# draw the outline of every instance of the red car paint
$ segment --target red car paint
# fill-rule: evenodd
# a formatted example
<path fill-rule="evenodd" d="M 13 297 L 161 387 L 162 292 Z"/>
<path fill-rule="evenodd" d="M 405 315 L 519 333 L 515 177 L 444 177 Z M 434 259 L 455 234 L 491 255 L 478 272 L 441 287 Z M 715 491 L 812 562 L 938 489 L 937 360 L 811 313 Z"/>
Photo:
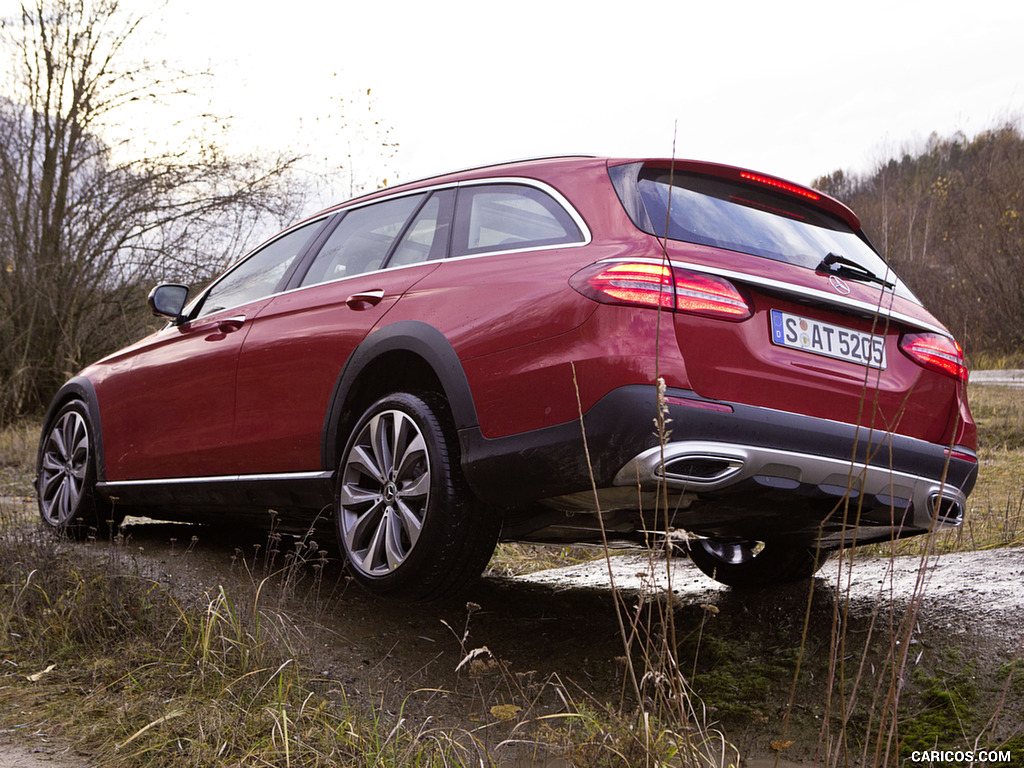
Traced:
<path fill-rule="evenodd" d="M 739 446 L 764 423 L 794 425 L 804 443 L 787 445 L 787 427 L 767 427 L 754 446 L 769 467 L 745 478 L 743 506 L 732 501 L 718 528 L 697 531 L 708 536 L 741 533 L 759 484 L 780 489 L 800 474 L 799 461 L 773 480 L 771 451 L 814 458 L 813 433 L 836 434 L 836 459 L 861 453 L 862 430 L 874 446 L 899 442 L 909 477 L 937 477 L 939 470 L 916 470 L 919 455 L 942 456 L 943 447 L 954 448 L 965 495 L 973 484 L 976 433 L 961 378 L 914 359 L 901 340 L 914 333 L 954 345 L 942 325 L 900 284 L 876 254 L 871 257 L 880 274 L 863 275 L 840 259 L 834 268 L 820 253 L 772 258 L 691 238 L 664 237 L 655 221 L 641 225 L 649 199 L 630 192 L 663 172 L 735 191 L 715 198 L 719 206 L 740 206 L 772 221 L 800 222 L 803 210 L 860 239 L 858 217 L 839 201 L 790 182 L 728 166 L 688 161 L 555 158 L 464 171 L 374 193 L 312 217 L 298 242 L 306 242 L 273 290 L 239 305 L 205 313 L 203 293 L 166 328 L 85 369 L 54 402 L 53 414 L 75 397 L 87 401 L 98 437 L 96 488 L 116 500 L 159 487 L 174 502 L 176 488 L 215 487 L 211 500 L 220 505 L 238 481 L 280 482 L 296 500 L 295 484 L 315 476 L 321 490 L 337 482 L 338 457 L 360 412 L 380 393 L 424 389 L 447 402 L 466 481 L 482 501 L 507 500 L 506 535 L 542 518 L 541 508 L 571 508 L 590 485 L 584 473 L 551 467 L 565 456 L 581 419 L 600 422 L 603 443 L 593 447 L 608 493 L 651 439 L 653 412 L 614 409 L 663 379 L 674 418 L 671 440 Z M 352 274 L 309 285 L 300 282 L 344 214 L 419 191 L 425 200 L 434 190 L 450 190 L 422 247 L 426 260 Z M 567 234 L 559 240 L 511 241 L 479 246 L 465 237 L 490 237 L 484 206 L 471 215 L 462 200 L 497 189 L 493 183 L 539 194 Z M 772 313 L 782 313 L 824 333 L 884 336 L 885 370 L 772 342 Z M 682 297 L 722 290 L 722 310 L 691 312 Z M 541 218 L 526 199 L 503 208 L 507 217 Z M 295 507 L 332 503 L 319 489 Z M 717 503 L 714 489 L 698 495 L 698 504 Z M 706 427 L 710 413 L 736 418 Z M 403 239 L 415 230 L 410 217 L 401 229 Z M 254 490 L 242 506 L 261 506 Z M 919 508 L 914 533 L 927 524 Z"/>

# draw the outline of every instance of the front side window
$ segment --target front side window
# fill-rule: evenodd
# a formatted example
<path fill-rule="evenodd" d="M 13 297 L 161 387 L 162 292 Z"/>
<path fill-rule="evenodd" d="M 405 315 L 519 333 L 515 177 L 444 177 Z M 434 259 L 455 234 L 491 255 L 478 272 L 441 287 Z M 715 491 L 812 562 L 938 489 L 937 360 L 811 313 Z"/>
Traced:
<path fill-rule="evenodd" d="M 570 214 L 548 194 L 531 186 L 516 184 L 477 185 L 460 188 L 456 210 L 453 256 L 458 256 L 497 251 L 543 247 L 583 242 L 584 237 Z"/>
<path fill-rule="evenodd" d="M 251 255 L 219 279 L 207 293 L 198 314 L 202 316 L 254 301 L 274 293 L 288 269 L 316 231 L 323 224 L 322 220 L 298 227 L 273 241 Z"/>
<path fill-rule="evenodd" d="M 316 285 L 380 269 L 395 240 L 403 231 L 406 223 L 422 202 L 424 195 L 418 194 L 394 199 L 357 208 L 346 213 L 315 258 L 301 282 L 302 286 Z"/>

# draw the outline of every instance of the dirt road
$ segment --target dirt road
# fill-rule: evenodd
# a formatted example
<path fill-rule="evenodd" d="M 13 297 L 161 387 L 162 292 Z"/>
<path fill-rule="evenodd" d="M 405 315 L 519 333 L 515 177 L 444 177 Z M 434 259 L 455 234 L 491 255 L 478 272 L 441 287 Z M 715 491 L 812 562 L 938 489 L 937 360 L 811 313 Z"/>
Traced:
<path fill-rule="evenodd" d="M 81 544 L 101 552 L 111 547 L 130 566 L 189 600 L 207 601 L 221 584 L 251 601 L 262 581 L 258 608 L 293 630 L 298 652 L 315 675 L 338 682 L 349 701 L 360 701 L 411 717 L 456 725 L 487 723 L 492 705 L 528 699 L 538 714 L 559 710 L 565 697 L 620 703 L 626 684 L 623 643 L 606 560 L 515 578 L 486 577 L 458 602 L 422 606 L 381 602 L 350 583 L 337 566 L 329 566 L 316 579 L 308 569 L 283 583 L 277 569 L 281 562 L 268 557 L 265 534 L 242 534 L 195 526 L 149 522 L 130 525 L 126 544 Z M 932 676 L 945 675 L 954 651 L 962 664 L 972 664 L 977 677 L 994 676 L 1014 660 L 1024 637 L 1024 549 L 1004 549 L 931 558 L 861 559 L 829 563 L 812 582 L 743 593 L 711 582 L 682 557 L 671 562 L 637 552 L 612 557 L 612 574 L 627 620 L 652 590 L 672 589 L 676 630 L 688 657 L 685 662 L 711 717 L 752 758 L 770 757 L 768 746 L 780 731 L 792 683 L 793 660 L 809 627 L 802 674 L 810 675 L 789 727 L 797 742 L 789 756 L 805 760 L 815 752 L 829 667 L 831 633 L 838 616 L 845 623 L 851 658 L 863 656 L 883 674 L 886 646 L 908 639 L 914 646 L 908 664 Z M 86 768 L 72 756 L 22 733 L 19 752 L 0 751 L 0 768 Z M 762 687 L 731 693 L 731 664 L 742 679 L 763 679 Z M 470 650 L 487 648 L 473 674 L 455 670 Z M 1019 713 L 1024 686 L 1014 686 L 1005 707 Z M 999 696 L 997 679 L 991 697 Z"/>

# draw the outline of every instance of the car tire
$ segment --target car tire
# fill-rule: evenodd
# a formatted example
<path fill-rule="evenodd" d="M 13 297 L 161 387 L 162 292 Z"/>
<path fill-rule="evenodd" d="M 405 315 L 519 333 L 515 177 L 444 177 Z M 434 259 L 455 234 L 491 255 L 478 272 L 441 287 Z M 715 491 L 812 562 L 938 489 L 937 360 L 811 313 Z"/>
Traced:
<path fill-rule="evenodd" d="M 829 559 L 830 551 L 817 548 L 813 543 L 794 544 L 786 542 L 761 542 L 745 540 L 719 540 L 708 538 L 691 538 L 688 547 L 688 554 L 694 565 L 706 575 L 719 582 L 737 588 L 752 588 L 763 587 L 810 578 Z"/>
<path fill-rule="evenodd" d="M 335 498 L 336 532 L 352 578 L 374 593 L 407 600 L 439 599 L 459 590 L 480 575 L 492 555 L 500 528 L 500 517 L 475 499 L 462 476 L 456 436 L 445 399 L 433 394 L 394 393 L 379 400 L 365 411 L 351 432 L 341 456 Z"/>
<path fill-rule="evenodd" d="M 39 511 L 43 522 L 49 528 L 76 538 L 91 535 L 107 535 L 121 523 L 124 516 L 116 511 L 110 502 L 96 492 L 96 435 L 86 407 L 81 401 L 73 400 L 65 404 L 48 423 L 40 446 L 37 464 L 37 490 Z"/>

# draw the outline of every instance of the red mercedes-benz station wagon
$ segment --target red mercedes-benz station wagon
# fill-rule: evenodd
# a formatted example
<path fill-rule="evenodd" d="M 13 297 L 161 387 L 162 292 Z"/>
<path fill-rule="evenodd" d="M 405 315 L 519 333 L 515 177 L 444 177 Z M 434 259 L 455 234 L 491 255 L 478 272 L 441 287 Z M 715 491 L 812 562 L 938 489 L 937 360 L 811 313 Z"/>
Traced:
<path fill-rule="evenodd" d="M 266 520 L 270 508 L 302 525 L 316 518 L 332 523 L 352 576 L 373 591 L 409 598 L 439 597 L 480 575 L 498 539 L 547 542 L 646 541 L 670 531 L 687 531 L 691 559 L 702 571 L 727 584 L 745 587 L 810 576 L 834 549 L 959 526 L 977 473 L 976 432 L 965 397 L 966 368 L 960 346 L 894 273 L 865 237 L 855 214 L 833 198 L 772 176 L 706 162 L 563 157 L 498 165 L 445 175 L 369 194 L 307 219 L 260 246 L 193 297 L 184 285 L 160 285 L 150 294 L 151 307 L 170 321 L 163 329 L 83 370 L 59 391 L 46 418 L 39 452 L 37 490 L 44 523 L 67 532 L 115 525 L 127 512 L 183 521 Z"/>

